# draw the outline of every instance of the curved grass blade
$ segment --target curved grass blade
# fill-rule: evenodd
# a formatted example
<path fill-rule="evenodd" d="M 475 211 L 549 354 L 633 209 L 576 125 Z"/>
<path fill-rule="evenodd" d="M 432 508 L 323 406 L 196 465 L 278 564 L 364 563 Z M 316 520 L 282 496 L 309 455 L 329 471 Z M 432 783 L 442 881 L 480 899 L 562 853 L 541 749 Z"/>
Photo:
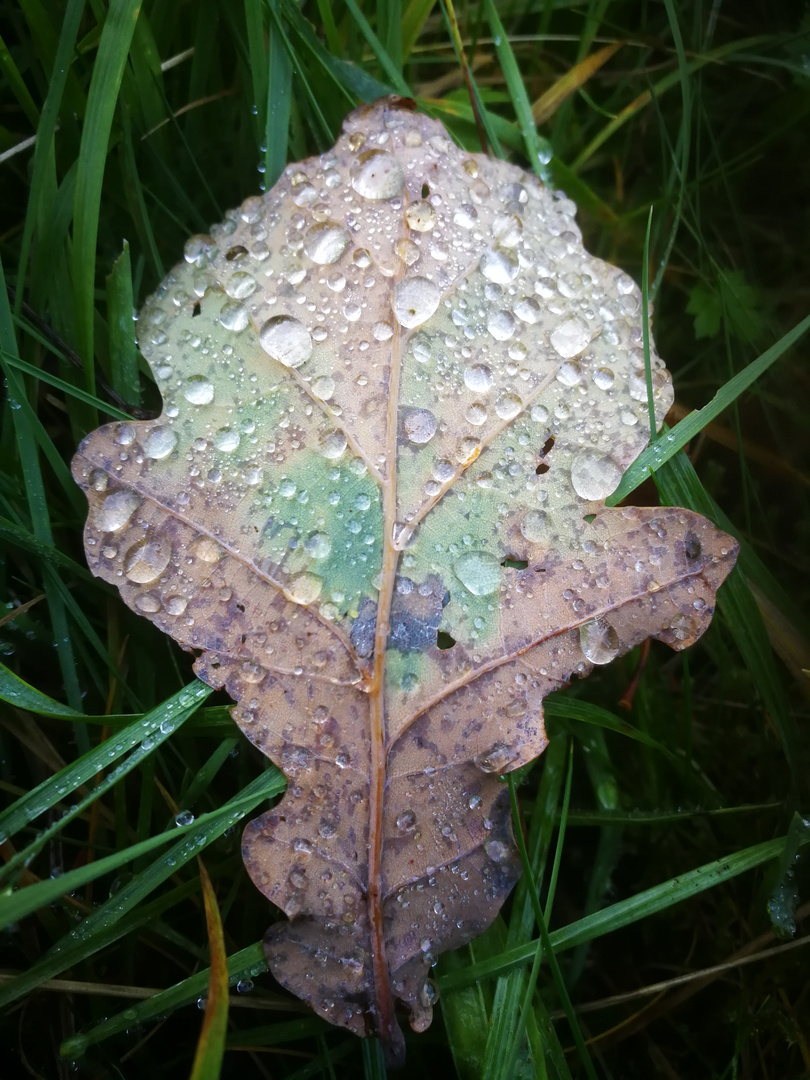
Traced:
<path fill-rule="evenodd" d="M 68 718 L 85 719 L 82 713 L 54 700 L 23 680 L 0 662 L 0 699 L 11 705 L 42 716 L 51 716 L 59 718 Z M 13 807 L 0 815 L 0 830 L 7 829 L 5 818 Z"/>
<path fill-rule="evenodd" d="M 224 1055 L 228 1016 L 228 971 L 221 917 L 212 883 L 201 859 L 197 859 L 202 887 L 211 960 L 205 1013 L 191 1073 L 191 1080 L 219 1080 Z"/>

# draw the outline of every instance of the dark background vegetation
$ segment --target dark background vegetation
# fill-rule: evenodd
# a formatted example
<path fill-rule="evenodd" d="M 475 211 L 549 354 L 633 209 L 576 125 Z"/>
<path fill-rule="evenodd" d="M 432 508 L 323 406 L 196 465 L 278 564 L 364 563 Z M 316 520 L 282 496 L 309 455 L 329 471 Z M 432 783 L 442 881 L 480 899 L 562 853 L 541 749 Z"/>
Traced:
<path fill-rule="evenodd" d="M 282 164 L 328 148 L 348 110 L 374 90 L 361 72 L 394 91 L 390 71 L 471 150 L 480 150 L 467 87 L 439 4 L 401 0 L 293 4 L 291 0 L 144 2 L 116 96 L 110 136 L 80 168 L 79 156 L 99 61 L 101 27 L 127 4 L 85 4 L 42 186 L 31 204 L 32 147 L 0 161 L 0 249 L 23 373 L 5 336 L 1 358 L 7 378 L 0 437 L 0 648 L 5 668 L 47 695 L 96 719 L 152 709 L 191 680 L 190 659 L 107 588 L 81 575 L 83 503 L 60 471 L 84 433 L 109 416 L 51 381 L 86 388 L 93 367 L 99 400 L 153 412 L 160 404 L 144 364 L 136 381 L 121 360 L 129 347 L 111 317 L 107 281 L 128 240 L 133 300 L 137 307 L 182 253 L 183 242 L 261 186 Z M 538 126 L 553 148 L 553 179 L 578 202 L 587 247 L 639 278 L 651 205 L 650 278 L 662 271 L 653 320 L 657 347 L 675 376 L 674 424 L 800 322 L 810 310 L 810 13 L 797 0 L 646 2 L 519 0 L 496 5 L 529 101 L 534 103 L 582 60 L 613 41 L 624 44 Z M 713 497 L 750 552 L 739 579 L 750 605 L 720 610 L 705 638 L 684 657 L 654 643 L 647 657 L 633 653 L 565 693 L 608 709 L 672 755 L 566 715 L 564 693 L 550 729 L 561 747 L 573 746 L 572 789 L 551 926 L 553 930 L 700 866 L 793 831 L 798 843 L 808 808 L 807 570 L 810 547 L 807 340 L 803 340 L 692 441 L 687 451 L 697 473 L 696 510 Z M 768 952 L 801 937 L 809 874 L 792 853 L 558 956 L 574 1007 L 730 962 L 722 973 L 579 1014 L 579 1028 L 599 1077 L 802 1077 L 810 1075 L 810 954 L 800 946 L 739 965 L 746 953 Z M 208 966 L 208 942 L 194 858 L 135 907 L 155 904 L 154 914 L 57 976 L 97 985 L 97 995 L 64 984 L 7 1002 L 0 1021 L 4 1076 L 175 1077 L 189 1073 L 203 1015 L 192 1004 L 145 1021 L 136 1011 L 121 1033 L 60 1058 L 60 1044 L 135 1003 L 103 993 L 107 984 L 165 989 Z M 203 815 L 236 796 L 267 764 L 229 725 L 222 698 L 210 697 L 203 710 L 45 846 L 7 884 L 35 885 L 171 827 L 178 805 Z M 231 1010 L 223 1077 L 380 1076 L 377 1052 L 320 1023 L 260 973 Z M 24 0 L 0 5 L 0 154 L 36 133 L 55 76 L 54 59 L 68 2 Z M 0 713 L 0 799 L 5 806 L 118 729 L 20 709 L 5 675 Z M 495 978 L 471 995 L 446 993 L 429 1033 L 409 1039 L 409 1071 L 426 1077 L 500 1075 L 493 1063 Z M 160 851 L 126 864 L 0 931 L 0 965 L 8 975 L 28 970 L 88 914 L 148 870 Z M 516 114 L 516 89 L 498 56 L 485 5 L 460 0 L 455 11 L 476 86 L 512 160 L 528 161 Z M 274 915 L 244 875 L 237 825 L 202 851 L 222 912 L 229 955 L 256 943 Z M 518 1054 L 515 1075 L 587 1075 L 547 966 L 542 967 L 530 1020 L 541 1033 L 549 1015 L 557 1027 L 543 1062 Z M 526 825 L 538 820 L 537 792 L 558 791 L 568 764 L 565 750 L 527 770 L 518 792 Z M 101 173 L 95 265 L 77 269 L 79 186 Z M 0 848 L 6 862 L 60 816 L 73 797 L 68 795 Z M 470 954 L 441 962 L 437 976 L 500 951 L 510 914 Z M 667 467 L 630 497 L 650 502 L 682 490 Z M 289 125 L 266 81 L 285 77 L 279 41 L 292 71 Z M 361 11 L 389 61 L 376 58 L 355 17 Z M 88 295 L 94 306 L 92 357 L 81 312 Z M 22 440 L 17 416 L 21 389 L 32 441 Z M 20 277 L 26 222 L 33 246 Z M 127 296 L 121 263 L 112 287 Z"/>

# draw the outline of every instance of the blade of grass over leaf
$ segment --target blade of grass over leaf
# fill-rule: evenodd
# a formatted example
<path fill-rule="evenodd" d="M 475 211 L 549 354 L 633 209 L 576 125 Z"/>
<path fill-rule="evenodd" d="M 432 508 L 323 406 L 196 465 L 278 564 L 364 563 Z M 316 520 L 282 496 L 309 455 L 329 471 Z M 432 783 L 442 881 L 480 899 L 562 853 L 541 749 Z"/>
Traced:
<path fill-rule="evenodd" d="M 704 407 L 686 417 L 673 428 L 660 436 L 653 445 L 644 450 L 626 471 L 617 489 L 607 500 L 608 505 L 617 505 L 654 472 L 677 454 L 710 422 L 715 419 L 746 390 L 810 329 L 810 314 L 778 341 L 724 384 Z"/>
<path fill-rule="evenodd" d="M 265 185 L 268 189 L 276 182 L 286 164 L 292 88 L 292 67 L 275 7 L 271 6 L 268 32 L 269 70 L 266 110 L 265 149 Z"/>
<path fill-rule="evenodd" d="M 585 942 L 595 940 L 613 931 L 655 914 L 770 861 L 781 853 L 785 842 L 783 838 L 761 843 L 699 867 L 661 884 L 647 889 L 624 901 L 618 902 L 549 934 L 549 944 L 556 953 Z M 500 973 L 532 959 L 536 947 L 532 944 L 504 954 L 496 959 L 472 966 L 457 975 L 449 975 L 440 980 L 440 990 L 466 985 L 474 980 Z"/>

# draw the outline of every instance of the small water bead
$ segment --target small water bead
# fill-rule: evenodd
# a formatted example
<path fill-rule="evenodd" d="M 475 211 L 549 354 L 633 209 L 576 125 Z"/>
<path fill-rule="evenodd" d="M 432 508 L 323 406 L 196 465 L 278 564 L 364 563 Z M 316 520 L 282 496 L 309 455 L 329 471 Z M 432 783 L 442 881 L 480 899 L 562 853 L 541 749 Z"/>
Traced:
<path fill-rule="evenodd" d="M 193 823 L 195 819 L 194 814 L 187 810 L 182 810 L 175 816 L 175 824 L 180 827 L 189 825 Z"/>
<path fill-rule="evenodd" d="M 286 315 L 278 315 L 267 321 L 261 329 L 259 336 L 261 346 L 269 355 L 287 367 L 297 368 L 308 360 L 312 353 L 313 346 L 311 336 L 306 327 L 298 320 Z"/>
<path fill-rule="evenodd" d="M 215 541 L 209 537 L 203 536 L 192 546 L 191 553 L 203 562 L 210 564 L 214 564 L 218 562 L 224 553 L 220 545 Z"/>
<path fill-rule="evenodd" d="M 571 468 L 571 481 L 576 494 L 589 501 L 606 499 L 615 489 L 621 480 L 622 469 L 609 455 L 586 447 L 575 455 Z"/>
<path fill-rule="evenodd" d="M 516 303 L 513 309 L 515 316 L 523 322 L 529 324 L 535 324 L 541 320 L 542 310 L 538 302 L 533 298 L 524 297 Z"/>
<path fill-rule="evenodd" d="M 167 613 L 174 616 L 178 616 L 184 613 L 188 604 L 187 598 L 177 595 L 166 598 L 165 606 Z"/>
<path fill-rule="evenodd" d="M 475 426 L 479 426 L 485 423 L 487 419 L 487 409 L 482 403 L 476 402 L 468 407 L 465 413 L 465 419 L 471 424 Z"/>
<path fill-rule="evenodd" d="M 515 331 L 515 320 L 511 313 L 505 310 L 499 310 L 493 312 L 488 316 L 487 325 L 488 332 L 498 341 L 505 341 L 512 337 Z"/>
<path fill-rule="evenodd" d="M 429 202 L 422 200 L 408 205 L 405 211 L 405 219 L 409 228 L 418 232 L 429 232 L 434 228 L 437 218 L 435 209 Z"/>
<path fill-rule="evenodd" d="M 370 508 L 371 504 L 371 498 L 367 493 L 361 492 L 354 498 L 354 505 L 355 509 L 364 512 Z"/>
<path fill-rule="evenodd" d="M 327 287 L 334 292 L 341 292 L 345 289 L 346 283 L 346 279 L 344 275 L 338 272 L 335 272 L 328 277 L 326 281 Z"/>
<path fill-rule="evenodd" d="M 361 305 L 353 301 L 347 301 L 342 308 L 342 312 L 345 318 L 350 322 L 356 322 L 362 313 Z"/>
<path fill-rule="evenodd" d="M 483 753 L 476 756 L 473 760 L 477 768 L 486 773 L 501 773 L 515 757 L 515 752 L 513 748 L 504 743 L 499 742 Z"/>
<path fill-rule="evenodd" d="M 400 325 L 407 329 L 414 328 L 423 324 L 437 311 L 441 298 L 441 292 L 437 285 L 425 277 L 407 277 L 395 287 L 392 307 L 394 315 Z"/>
<path fill-rule="evenodd" d="M 580 627 L 579 634 L 582 651 L 588 660 L 597 665 L 605 665 L 617 657 L 621 649 L 621 644 L 615 629 L 602 618 L 596 618 L 583 623 Z"/>
<path fill-rule="evenodd" d="M 493 234 L 499 245 L 504 248 L 515 248 L 520 242 L 523 230 L 523 224 L 515 214 L 502 214 L 495 217 L 492 228 Z"/>
<path fill-rule="evenodd" d="M 547 515 L 544 511 L 534 510 L 530 510 L 524 516 L 520 525 L 520 530 L 525 539 L 532 543 L 537 543 L 541 542 L 547 538 Z"/>
<path fill-rule="evenodd" d="M 162 603 L 160 598 L 155 592 L 147 592 L 136 597 L 134 606 L 139 611 L 146 614 L 152 614 L 161 611 Z"/>
<path fill-rule="evenodd" d="M 169 456 L 177 445 L 177 435 L 169 426 L 160 426 L 152 429 L 143 441 L 143 450 L 147 457 L 156 460 L 162 460 Z"/>
<path fill-rule="evenodd" d="M 455 210 L 453 220 L 455 225 L 466 230 L 474 228 L 477 223 L 478 218 L 478 214 L 474 206 L 468 203 L 462 204 Z"/>
<path fill-rule="evenodd" d="M 377 148 L 360 153 L 351 166 L 350 179 L 352 188 L 363 197 L 370 200 L 385 200 L 393 198 L 401 194 L 405 186 L 405 176 L 401 163 L 392 155 Z"/>
<path fill-rule="evenodd" d="M 109 485 L 109 475 L 102 469 L 95 469 L 90 472 L 89 481 L 90 487 L 97 492 L 105 491 Z"/>
<path fill-rule="evenodd" d="M 441 483 L 445 483 L 451 479 L 454 475 L 456 470 L 452 462 L 443 459 L 434 462 L 432 469 L 432 474 L 435 479 Z"/>
<path fill-rule="evenodd" d="M 574 316 L 567 319 L 557 326 L 550 336 L 550 343 L 558 354 L 565 359 L 569 359 L 581 353 L 588 345 L 591 339 L 591 332 L 586 322 L 578 316 Z"/>
<path fill-rule="evenodd" d="M 495 410 L 498 417 L 504 420 L 508 420 L 512 419 L 519 414 L 522 408 L 522 400 L 518 395 L 511 393 L 500 395 L 495 405 Z"/>
<path fill-rule="evenodd" d="M 592 378 L 595 385 L 602 390 L 607 390 L 611 388 L 615 381 L 615 377 L 614 373 L 611 369 L 604 367 L 599 367 L 593 373 Z"/>
<path fill-rule="evenodd" d="M 509 850 L 503 842 L 496 840 L 491 840 L 486 845 L 486 851 L 489 858 L 496 862 L 503 862 L 509 857 Z"/>
<path fill-rule="evenodd" d="M 130 424 L 125 423 L 119 425 L 116 429 L 114 439 L 115 443 L 121 446 L 129 446 L 134 442 L 136 435 L 134 427 Z"/>
<path fill-rule="evenodd" d="M 124 527 L 142 503 L 141 497 L 134 491 L 130 489 L 121 489 L 106 496 L 94 517 L 94 523 L 97 529 L 102 532 L 116 532 Z"/>
<path fill-rule="evenodd" d="M 413 810 L 408 809 L 398 815 L 396 822 L 398 829 L 403 832 L 412 832 L 416 826 L 416 816 Z"/>
<path fill-rule="evenodd" d="M 478 393 L 484 393 L 488 391 L 493 384 L 494 381 L 491 369 L 487 365 L 481 364 L 477 364 L 466 367 L 464 371 L 464 382 L 466 387 L 471 390 Z"/>
<path fill-rule="evenodd" d="M 583 380 L 582 370 L 579 364 L 574 361 L 566 361 L 559 365 L 556 374 L 556 380 L 566 387 L 572 387 L 580 384 Z"/>
<path fill-rule="evenodd" d="M 425 444 L 433 438 L 437 429 L 437 419 L 429 410 L 421 409 L 406 409 L 403 414 L 402 424 L 407 440 L 415 444 Z"/>
<path fill-rule="evenodd" d="M 340 458 L 346 450 L 348 443 L 348 439 L 346 433 L 340 430 L 335 430 L 327 433 L 323 436 L 320 442 L 320 451 L 323 457 L 329 460 L 336 460 Z"/>
<path fill-rule="evenodd" d="M 489 595 L 498 591 L 501 582 L 502 568 L 499 561 L 495 556 L 483 551 L 469 551 L 461 555 L 453 565 L 453 572 L 472 595 L 479 596 Z"/>
<path fill-rule="evenodd" d="M 293 602 L 300 605 L 307 605 L 315 601 L 322 591 L 323 580 L 320 576 L 307 572 L 296 576 L 290 583 L 288 588 L 285 592 L 289 599 Z"/>
<path fill-rule="evenodd" d="M 514 280 L 519 271 L 519 264 L 516 256 L 513 252 L 498 248 L 499 249 L 487 249 L 482 255 L 479 266 L 482 273 L 489 281 L 502 285 L 508 285 Z"/>
<path fill-rule="evenodd" d="M 480 447 L 477 439 L 473 437 L 461 439 L 457 446 L 455 453 L 456 459 L 459 463 L 464 464 L 468 463 L 475 459 L 480 451 Z"/>
<path fill-rule="evenodd" d="M 329 376 L 324 375 L 316 378 L 312 384 L 312 392 L 319 400 L 326 401 L 334 395 L 335 387 L 335 382 L 333 378 Z"/>
<path fill-rule="evenodd" d="M 227 295 L 234 299 L 239 300 L 245 299 L 251 295 L 257 287 L 257 283 L 254 277 L 248 273 L 243 271 L 239 271 L 235 273 L 226 281 L 225 288 Z"/>
<path fill-rule="evenodd" d="M 469 809 L 474 810 L 480 807 L 482 803 L 482 797 L 479 795 L 472 795 L 468 800 L 468 805 Z"/>
<path fill-rule="evenodd" d="M 332 264 L 338 261 L 346 250 L 351 240 L 349 232 L 342 226 L 332 222 L 327 221 L 314 223 L 308 230 L 304 239 L 304 252 L 314 263 L 322 265 Z"/>
<path fill-rule="evenodd" d="M 240 441 L 240 434 L 233 428 L 225 427 L 214 433 L 212 440 L 216 448 L 223 452 L 230 453 L 238 448 Z"/>
<path fill-rule="evenodd" d="M 372 335 L 376 341 L 383 342 L 391 339 L 393 335 L 393 328 L 390 323 L 382 321 L 374 324 L 372 328 Z"/>
<path fill-rule="evenodd" d="M 247 308 L 242 304 L 237 301 L 229 300 L 223 306 L 220 312 L 219 319 L 220 324 L 226 329 L 235 332 L 239 332 L 245 329 L 249 322 L 249 314 Z"/>
<path fill-rule="evenodd" d="M 334 821 L 329 818 L 322 818 L 319 823 L 318 832 L 321 837 L 325 839 L 330 839 L 337 833 L 337 827 Z"/>
<path fill-rule="evenodd" d="M 531 407 L 530 416 L 533 422 L 544 424 L 549 420 L 549 413 L 547 408 L 540 404 L 535 404 Z"/>
<path fill-rule="evenodd" d="M 140 541 L 127 552 L 124 562 L 124 574 L 131 581 L 138 584 L 147 584 L 157 579 L 165 570 L 170 562 L 172 551 L 172 546 L 169 540 L 164 538 Z"/>

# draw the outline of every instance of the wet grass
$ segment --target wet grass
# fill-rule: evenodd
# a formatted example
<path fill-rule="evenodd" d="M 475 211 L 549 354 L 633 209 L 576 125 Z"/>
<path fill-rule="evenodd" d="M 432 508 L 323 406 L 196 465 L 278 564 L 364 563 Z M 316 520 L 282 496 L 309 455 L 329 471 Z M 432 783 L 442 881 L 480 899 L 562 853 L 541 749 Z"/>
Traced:
<path fill-rule="evenodd" d="M 0 718 L 2 1042 L 8 1076 L 177 1077 L 218 1075 L 228 1077 L 383 1076 L 380 1053 L 314 1018 L 265 974 L 258 942 L 270 919 L 269 906 L 247 880 L 239 854 L 240 823 L 282 790 L 283 779 L 235 732 L 223 700 L 192 680 L 189 658 L 85 570 L 81 538 L 86 506 L 66 467 L 80 437 L 103 420 L 155 410 L 159 397 L 135 349 L 131 313 L 178 258 L 186 238 L 277 177 L 284 164 L 329 146 L 349 109 L 390 91 L 412 95 L 472 151 L 482 144 L 532 169 L 576 200 L 588 249 L 646 280 L 658 349 L 675 376 L 671 432 L 622 484 L 629 499 L 694 507 L 737 535 L 743 547 L 708 634 L 683 656 L 653 643 L 549 700 L 550 749 L 513 787 L 524 830 L 525 877 L 492 930 L 436 968 L 442 1004 L 428 1033 L 408 1039 L 409 1068 L 429 1077 L 798 1077 L 810 1073 L 810 992 L 806 977 L 808 706 L 807 552 L 810 548 L 806 336 L 810 296 L 810 210 L 807 199 L 810 24 L 794 3 L 492 3 L 381 0 L 160 3 L 48 1 L 8 6 L 0 13 L 0 259 L 0 361 L 5 379 L 0 446 L 1 641 Z M 223 982 L 225 962 L 232 989 L 227 1026 L 206 1025 L 195 1004 Z"/>

